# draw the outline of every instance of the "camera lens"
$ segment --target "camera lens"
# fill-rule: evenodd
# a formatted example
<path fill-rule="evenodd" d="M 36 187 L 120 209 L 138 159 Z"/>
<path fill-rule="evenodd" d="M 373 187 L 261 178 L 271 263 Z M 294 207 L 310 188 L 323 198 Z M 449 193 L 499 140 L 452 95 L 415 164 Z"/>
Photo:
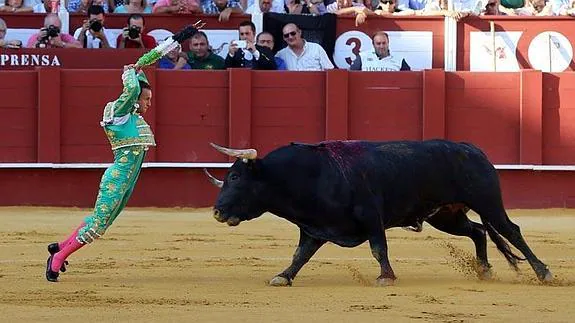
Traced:
<path fill-rule="evenodd" d="M 103 26 L 101 22 L 97 20 L 90 22 L 90 29 L 96 32 L 98 32 L 102 30 Z"/>
<path fill-rule="evenodd" d="M 60 31 L 61 30 L 57 27 L 53 25 L 50 25 L 47 29 L 47 33 L 48 37 L 57 37 L 59 35 Z"/>
<path fill-rule="evenodd" d="M 138 38 L 140 31 L 138 27 L 131 26 L 133 27 L 130 27 L 128 32 L 128 36 L 133 39 Z"/>

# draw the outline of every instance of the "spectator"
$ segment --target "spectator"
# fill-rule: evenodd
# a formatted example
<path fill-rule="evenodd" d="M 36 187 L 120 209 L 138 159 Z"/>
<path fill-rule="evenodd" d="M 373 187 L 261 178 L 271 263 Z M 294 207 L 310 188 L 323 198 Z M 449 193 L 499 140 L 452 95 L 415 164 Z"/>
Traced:
<path fill-rule="evenodd" d="M 482 15 L 507 15 L 506 13 L 500 10 L 500 4 L 499 0 L 488 0 L 487 4 L 486 4 L 483 12 Z"/>
<path fill-rule="evenodd" d="M 120 6 L 125 5 L 125 1 L 123 0 L 108 0 L 109 9 L 110 10 L 108 11 L 113 13 L 116 8 Z M 72 0 L 68 0 L 70 1 Z"/>
<path fill-rule="evenodd" d="M 158 0 L 154 6 L 153 11 L 155 13 L 170 13 L 174 14 L 179 13 L 202 13 L 201 5 L 199 0 Z"/>
<path fill-rule="evenodd" d="M 43 0 L 45 1 L 37 2 L 33 7 L 33 12 L 36 13 L 51 13 L 52 11 L 51 5 L 51 1 L 47 0 Z M 56 1 L 56 5 L 58 6 L 60 1 Z"/>
<path fill-rule="evenodd" d="M 526 1 L 522 0 L 501 0 L 500 3 L 503 8 L 508 9 L 516 9 L 524 7 L 526 3 Z"/>
<path fill-rule="evenodd" d="M 574 8 L 575 4 L 575 0 L 573 1 L 567 1 L 565 4 L 565 1 L 561 2 L 557 1 L 555 1 L 551 3 L 554 15 L 569 16 L 575 16 L 575 10 Z"/>
<path fill-rule="evenodd" d="M 228 21 L 231 13 L 243 13 L 243 10 L 240 4 L 237 0 L 210 0 L 204 4 L 202 8 L 204 14 L 211 15 L 219 15 L 218 21 Z"/>
<path fill-rule="evenodd" d="M 283 37 L 288 46 L 279 51 L 276 55 L 286 62 L 287 70 L 294 71 L 318 71 L 330 69 L 333 69 L 334 67 L 324 49 L 318 43 L 309 42 L 302 38 L 302 33 L 298 26 L 292 23 L 288 23 L 282 28 Z"/>
<path fill-rule="evenodd" d="M 248 20 L 240 23 L 239 28 L 239 38 L 247 43 L 245 48 L 239 48 L 236 42 L 232 41 L 229 47 L 229 52 L 225 60 L 225 65 L 227 68 L 240 67 L 244 67 L 261 70 L 274 70 L 277 68 L 275 62 L 272 50 L 267 47 L 258 46 L 255 42 L 255 24 Z"/>
<path fill-rule="evenodd" d="M 7 0 L 7 1 L 4 6 L 0 6 L 0 12 L 7 12 L 18 13 L 33 12 L 33 8 L 32 7 L 28 7 L 23 5 L 23 0 Z"/>
<path fill-rule="evenodd" d="M 292 14 L 307 14 L 320 15 L 326 12 L 325 6 L 322 0 L 286 0 L 287 13 Z"/>
<path fill-rule="evenodd" d="M 273 51 L 273 50 L 275 43 L 274 38 L 272 34 L 268 32 L 262 32 L 257 35 L 256 40 L 257 45 L 261 46 L 266 47 Z M 286 64 L 285 63 L 280 57 L 276 56 L 274 58 L 276 64 L 277 70 L 286 70 L 287 68 Z"/>
<path fill-rule="evenodd" d="M 285 13 L 284 4 L 284 0 L 259 0 L 257 1 L 252 1 L 252 2 L 245 11 L 246 14 L 261 14 L 270 12 L 281 13 Z"/>
<path fill-rule="evenodd" d="M 411 15 L 415 14 L 412 10 L 407 10 L 403 12 L 396 8 L 396 0 L 380 0 L 374 11 L 376 15 L 384 16 L 395 15 Z"/>
<path fill-rule="evenodd" d="M 120 5 L 115 8 L 113 12 L 115 13 L 132 14 L 136 13 L 141 14 L 148 14 L 152 13 L 152 7 L 148 5 L 147 1 L 145 0 L 125 0 L 124 4 Z"/>
<path fill-rule="evenodd" d="M 326 6 L 326 12 L 335 14 L 340 15 L 355 14 L 356 17 L 355 24 L 357 26 L 365 22 L 366 18 L 370 11 L 360 2 L 355 2 L 351 0 L 337 0 L 332 3 Z"/>
<path fill-rule="evenodd" d="M 88 48 L 92 49 L 97 48 L 111 48 L 108 39 L 104 25 L 105 20 L 103 7 L 99 6 L 90 6 L 88 9 L 88 19 L 83 21 L 83 26 L 74 35 L 83 46 L 83 48 Z"/>
<path fill-rule="evenodd" d="M 122 48 L 143 48 L 152 49 L 156 46 L 156 42 L 154 38 L 149 35 L 144 33 L 145 29 L 145 22 L 144 17 L 140 14 L 131 14 L 128 18 L 128 23 L 127 27 L 123 28 L 122 34 L 118 35 L 116 42 L 116 47 L 121 49 Z"/>
<path fill-rule="evenodd" d="M 7 26 L 5 22 L 1 17 L 0 19 L 0 48 L 21 48 L 22 44 L 20 40 L 9 40 L 5 39 L 5 38 L 7 31 Z"/>
<path fill-rule="evenodd" d="M 544 0 L 529 0 L 523 8 L 516 9 L 515 12 L 517 15 L 524 16 L 548 16 L 553 15 L 553 6 L 551 3 Z"/>
<path fill-rule="evenodd" d="M 402 15 L 411 15 L 434 16 L 442 16 L 451 17 L 458 21 L 463 18 L 468 16 L 469 14 L 468 12 L 464 12 L 452 11 L 448 10 L 448 5 L 447 0 L 431 0 L 426 3 L 424 9 L 404 9 L 399 13 Z"/>
<path fill-rule="evenodd" d="M 477 16 L 481 13 L 485 5 L 484 4 L 483 0 L 450 0 L 453 1 L 453 10 L 459 13 L 460 17 L 461 18 L 472 15 Z"/>
<path fill-rule="evenodd" d="M 98 5 L 103 7 L 105 12 L 110 12 L 110 2 L 115 9 L 113 0 L 67 0 L 67 8 L 70 13 L 79 13 L 86 14 L 89 7 L 93 5 Z M 46 0 L 44 1 L 50 1 Z M 113 7 L 112 10 L 113 12 Z"/>
<path fill-rule="evenodd" d="M 404 11 L 407 10 L 423 10 L 427 5 L 433 1 L 434 0 L 397 0 L 396 6 L 398 10 Z"/>
<path fill-rule="evenodd" d="M 390 55 L 389 46 L 389 37 L 387 33 L 382 31 L 375 33 L 372 39 L 374 50 L 370 51 L 361 52 L 351 66 L 349 70 L 366 71 L 409 71 L 410 67 L 403 58 L 400 62 Z"/>
<path fill-rule="evenodd" d="M 28 40 L 26 47 L 31 48 L 82 48 L 82 44 L 76 40 L 73 36 L 61 33 L 61 22 L 57 14 L 51 13 L 46 15 L 44 22 L 44 27 L 40 29 L 40 32 L 31 36 Z"/>
<path fill-rule="evenodd" d="M 337 0 L 333 2 L 326 6 L 326 12 L 330 13 L 339 14 L 337 13 L 342 14 L 342 10 L 344 13 L 349 12 L 355 12 L 355 10 L 343 10 L 341 9 L 353 8 L 357 8 L 362 9 L 366 7 L 361 2 L 357 2 L 350 0 Z"/>
<path fill-rule="evenodd" d="M 186 56 L 188 64 L 190 65 L 191 69 L 204 70 L 221 70 L 225 69 L 224 59 L 211 51 L 207 35 L 203 31 L 199 31 L 191 37 L 190 42 L 190 52 L 188 52 Z"/>
<path fill-rule="evenodd" d="M 178 70 L 182 69 L 187 70 L 191 69 L 190 65 L 187 63 L 186 58 L 181 56 L 181 48 L 179 44 L 176 48 L 169 52 L 163 57 L 158 61 L 158 68 L 165 69 L 169 69 Z"/>

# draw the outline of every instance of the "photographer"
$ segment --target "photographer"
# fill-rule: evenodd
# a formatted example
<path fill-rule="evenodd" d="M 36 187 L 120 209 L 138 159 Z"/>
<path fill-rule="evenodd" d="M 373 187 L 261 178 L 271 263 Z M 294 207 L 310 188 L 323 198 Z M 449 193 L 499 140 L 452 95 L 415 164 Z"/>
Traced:
<path fill-rule="evenodd" d="M 117 39 L 116 46 L 118 48 L 142 48 L 153 49 L 156 45 L 155 39 L 147 34 L 144 34 L 145 27 L 144 26 L 144 17 L 139 14 L 131 14 L 128 19 L 128 26 L 124 28 L 122 34 L 119 35 Z"/>
<path fill-rule="evenodd" d="M 63 34 L 60 32 L 61 28 L 61 22 L 57 14 L 46 14 L 44 21 L 44 27 L 40 29 L 40 32 L 31 36 L 28 40 L 26 47 L 31 48 L 82 48 L 81 43 L 77 41 L 74 37 L 68 34 Z"/>
<path fill-rule="evenodd" d="M 7 26 L 5 22 L 1 17 L 0 19 L 0 48 L 9 48 L 14 49 L 23 47 L 22 46 L 22 42 L 19 40 L 6 40 L 5 38 L 7 31 Z"/>
<path fill-rule="evenodd" d="M 88 8 L 88 20 L 84 20 L 82 28 L 74 35 L 83 46 L 85 48 L 109 48 L 111 47 L 107 38 L 104 26 L 104 9 L 100 6 L 93 5 Z"/>
<path fill-rule="evenodd" d="M 7 0 L 4 5 L 0 6 L 0 12 L 21 13 L 26 13 L 33 12 L 33 8 L 32 7 L 24 6 L 24 1 L 22 0 Z"/>
<path fill-rule="evenodd" d="M 323 1 L 319 0 L 286 0 L 287 14 L 305 14 L 320 15 L 325 13 L 326 9 Z"/>
<path fill-rule="evenodd" d="M 254 23 L 248 20 L 240 23 L 239 28 L 239 35 L 240 41 L 232 41 L 229 47 L 229 51 L 225 61 L 225 68 L 231 68 L 242 67 L 260 70 L 276 70 L 277 68 L 272 50 L 263 46 L 257 45 L 255 41 L 255 33 L 256 29 Z"/>

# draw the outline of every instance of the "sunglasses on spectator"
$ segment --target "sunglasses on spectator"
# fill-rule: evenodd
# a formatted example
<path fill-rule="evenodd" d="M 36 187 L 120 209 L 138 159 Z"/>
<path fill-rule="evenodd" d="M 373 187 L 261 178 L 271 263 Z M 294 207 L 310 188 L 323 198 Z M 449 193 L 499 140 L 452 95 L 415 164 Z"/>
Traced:
<path fill-rule="evenodd" d="M 394 4 L 394 2 L 389 0 L 383 0 L 379 2 L 382 4 Z"/>
<path fill-rule="evenodd" d="M 291 32 L 283 34 L 283 38 L 289 38 L 289 36 L 294 36 L 298 33 L 295 31 L 291 31 Z"/>
<path fill-rule="evenodd" d="M 492 3 L 489 3 L 485 6 L 489 7 L 493 7 L 497 5 L 495 2 L 490 2 Z"/>

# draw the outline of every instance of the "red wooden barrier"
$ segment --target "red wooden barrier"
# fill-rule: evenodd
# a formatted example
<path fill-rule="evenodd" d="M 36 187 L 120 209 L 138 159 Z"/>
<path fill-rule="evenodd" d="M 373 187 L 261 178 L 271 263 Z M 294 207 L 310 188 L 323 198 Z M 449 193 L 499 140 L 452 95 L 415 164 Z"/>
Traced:
<path fill-rule="evenodd" d="M 154 105 L 146 117 L 157 135 L 158 147 L 151 150 L 148 162 L 227 162 L 227 158 L 209 147 L 208 142 L 239 147 L 255 147 L 262 156 L 274 148 L 292 141 L 316 142 L 326 139 L 366 139 L 381 140 L 442 138 L 470 141 L 481 147 L 495 164 L 552 165 L 572 165 L 575 160 L 575 111 L 568 102 L 575 80 L 570 73 L 549 74 L 532 71 L 517 73 L 480 73 L 460 72 L 446 73 L 442 71 L 366 73 L 337 70 L 326 72 L 282 72 L 233 69 L 226 71 L 202 71 L 192 72 L 149 69 L 147 73 L 154 89 Z M 120 70 L 90 70 L 75 70 L 47 68 L 34 71 L 12 71 L 0 73 L 0 93 L 5 98 L 0 104 L 0 112 L 6 122 L 0 131 L 0 162 L 50 163 L 111 162 L 111 151 L 99 123 L 104 103 L 117 97 L 121 90 Z M 0 205 L 27 204 L 74 205 L 90 206 L 102 170 L 41 170 L 0 168 Z M 216 191 L 209 187 L 199 170 L 173 169 L 146 169 L 132 205 L 185 206 L 210 205 Z M 558 206 L 573 205 L 573 172 L 540 172 L 511 170 L 501 172 L 507 204 L 512 207 Z M 180 190 L 175 194 L 167 187 L 175 183 Z"/>
<path fill-rule="evenodd" d="M 148 75 L 154 88 L 154 105 L 147 117 L 154 128 L 160 144 L 155 155 L 151 153 L 149 161 L 174 162 L 203 162 L 223 160 L 205 144 L 209 141 L 241 147 L 254 146 L 264 153 L 288 141 L 318 141 L 326 139 L 369 139 L 376 140 L 445 138 L 458 141 L 468 140 L 482 147 L 494 162 L 500 164 L 572 164 L 575 160 L 574 122 L 575 112 L 568 101 L 575 84 L 575 77 L 569 73 L 545 74 L 535 71 L 524 71 L 520 73 L 482 73 L 460 72 L 446 73 L 442 71 L 361 73 L 338 70 L 327 72 L 283 72 L 242 70 L 189 72 L 149 69 Z M 109 148 L 98 122 L 104 105 L 117 97 L 121 90 L 120 70 L 72 70 L 47 68 L 34 71 L 0 72 L 0 91 L 5 93 L 0 110 L 10 126 L 2 128 L 4 149 L 0 153 L 0 160 L 4 162 L 106 162 L 109 157 Z"/>
<path fill-rule="evenodd" d="M 95 201 L 99 182 L 104 169 L 0 169 L 0 206 L 30 205 L 92 207 Z M 133 207 L 208 207 L 214 204 L 218 189 L 208 182 L 201 169 L 171 168 L 144 168 L 128 206 Z M 551 171 L 540 172 L 532 171 L 507 170 L 499 172 L 503 192 L 504 204 L 507 208 L 539 208 L 562 207 L 575 208 L 575 194 L 573 188 L 575 180 L 575 172 Z M 224 178 L 225 170 L 213 169 L 209 171 L 219 178 Z"/>
<path fill-rule="evenodd" d="M 499 164 L 519 164 L 519 122 L 520 118 L 519 93 L 519 82 L 521 74 L 517 73 L 499 73 L 495 74 L 485 73 L 457 72 L 459 73 L 446 73 L 446 108 L 447 134 L 448 138 L 458 141 L 467 140 L 472 142 L 483 148 L 490 157 Z"/>
<path fill-rule="evenodd" d="M 543 99 L 542 108 L 542 157 L 544 164 L 574 164 L 573 157 L 575 154 L 575 108 L 573 105 L 573 92 L 575 89 L 575 74 L 571 73 L 543 73 L 543 91 L 542 95 Z"/>
<path fill-rule="evenodd" d="M 36 122 L 38 118 L 37 112 L 38 102 L 38 79 L 36 71 L 10 71 L 0 73 L 0 105 L 0 115 L 2 115 L 3 125 L 0 129 L 0 162 L 36 162 L 38 157 L 36 155 L 37 137 L 38 132 Z"/>

